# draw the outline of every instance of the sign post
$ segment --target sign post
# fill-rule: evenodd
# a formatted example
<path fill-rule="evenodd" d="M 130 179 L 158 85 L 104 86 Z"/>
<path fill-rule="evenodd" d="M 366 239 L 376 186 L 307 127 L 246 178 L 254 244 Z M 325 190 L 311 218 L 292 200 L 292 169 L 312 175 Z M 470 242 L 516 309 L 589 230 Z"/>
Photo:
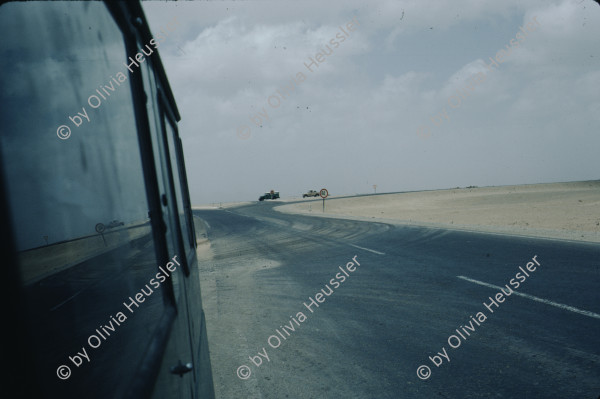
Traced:
<path fill-rule="evenodd" d="M 320 195 L 323 200 L 323 212 L 324 214 L 325 206 L 325 200 L 328 196 L 328 190 L 324 188 L 320 190 Z"/>
<path fill-rule="evenodd" d="M 97 232 L 97 233 L 101 234 L 102 238 L 104 243 L 106 247 L 107 245 L 104 235 L 103 234 L 106 228 L 104 224 L 100 223 L 98 223 L 97 225 L 96 223 L 95 229 Z"/>

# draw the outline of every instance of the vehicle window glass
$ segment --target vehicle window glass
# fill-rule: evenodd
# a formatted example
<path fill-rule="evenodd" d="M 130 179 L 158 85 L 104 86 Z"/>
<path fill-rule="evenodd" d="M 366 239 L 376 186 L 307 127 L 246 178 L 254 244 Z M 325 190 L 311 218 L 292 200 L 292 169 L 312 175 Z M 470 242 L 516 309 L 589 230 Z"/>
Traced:
<path fill-rule="evenodd" d="M 26 291 L 28 318 L 33 323 L 31 344 L 41 370 L 43 383 L 66 395 L 93 389 L 96 397 L 112 397 L 126 388 L 144 355 L 164 308 L 161 289 L 152 287 L 149 283 L 158 271 L 151 229 L 128 72 L 123 63 L 127 58 L 122 34 L 103 2 L 18 2 L 0 6 L 0 32 L 11 39 L 0 41 L 0 117 L 2 121 L 1 154 L 19 257 L 19 266 Z M 132 313 L 124 305 L 142 289 L 149 293 L 140 305 L 131 305 Z M 56 377 L 59 365 L 68 365 L 73 372 L 67 384 Z M 76 354 L 85 350 L 90 360 Z"/>

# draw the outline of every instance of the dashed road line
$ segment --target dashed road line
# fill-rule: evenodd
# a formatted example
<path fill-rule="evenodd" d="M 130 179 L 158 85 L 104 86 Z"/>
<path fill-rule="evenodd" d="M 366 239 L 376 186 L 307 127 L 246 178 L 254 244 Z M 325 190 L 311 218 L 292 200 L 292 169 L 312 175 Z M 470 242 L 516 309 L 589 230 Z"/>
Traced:
<path fill-rule="evenodd" d="M 570 306 L 548 300 L 531 295 L 514 291 L 511 295 L 513 294 L 519 296 L 548 305 L 556 307 L 561 309 L 566 310 L 586 316 L 598 319 L 600 319 L 600 314 L 595 313 L 590 311 L 583 310 Z M 487 287 L 497 289 L 501 291 L 502 287 L 476 280 L 463 276 L 456 276 L 457 278 L 477 284 Z"/>
<path fill-rule="evenodd" d="M 385 255 L 385 253 L 381 252 L 366 248 L 358 246 L 353 244 L 348 244 L 356 248 L 364 250 L 377 254 L 381 255 Z"/>

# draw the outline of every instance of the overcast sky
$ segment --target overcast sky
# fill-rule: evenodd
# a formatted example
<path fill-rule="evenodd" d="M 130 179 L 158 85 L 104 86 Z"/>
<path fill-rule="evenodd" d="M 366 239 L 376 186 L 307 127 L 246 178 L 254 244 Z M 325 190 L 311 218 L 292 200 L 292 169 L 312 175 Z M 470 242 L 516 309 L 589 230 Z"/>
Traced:
<path fill-rule="evenodd" d="M 154 36 L 176 16 L 179 26 L 158 47 L 182 117 L 179 127 L 184 146 L 192 204 L 254 200 L 270 188 L 280 191 L 282 197 L 297 196 L 310 189 L 327 188 L 332 195 L 370 193 L 376 183 L 378 192 L 584 180 L 600 178 L 600 6 L 591 0 L 421 1 L 326 1 L 143 2 L 143 6 Z M 305 65 L 321 51 L 327 52 L 311 73 Z M 489 60 L 504 49 L 496 66 Z M 349 30 L 346 24 L 355 18 L 356 23 Z"/>

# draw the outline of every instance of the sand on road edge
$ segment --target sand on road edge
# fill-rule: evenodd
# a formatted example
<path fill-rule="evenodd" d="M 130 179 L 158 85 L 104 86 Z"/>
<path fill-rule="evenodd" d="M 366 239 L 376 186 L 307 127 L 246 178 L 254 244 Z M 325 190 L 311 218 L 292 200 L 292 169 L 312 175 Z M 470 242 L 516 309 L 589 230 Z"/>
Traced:
<path fill-rule="evenodd" d="M 370 221 L 379 221 L 393 224 L 448 228 L 581 241 L 600 242 L 600 180 L 578 182 L 535 184 L 493 187 L 453 189 L 364 196 L 351 198 L 330 199 L 326 200 L 326 208 L 323 214 L 321 201 L 308 200 L 301 203 L 278 206 L 274 208 L 279 212 Z"/>

